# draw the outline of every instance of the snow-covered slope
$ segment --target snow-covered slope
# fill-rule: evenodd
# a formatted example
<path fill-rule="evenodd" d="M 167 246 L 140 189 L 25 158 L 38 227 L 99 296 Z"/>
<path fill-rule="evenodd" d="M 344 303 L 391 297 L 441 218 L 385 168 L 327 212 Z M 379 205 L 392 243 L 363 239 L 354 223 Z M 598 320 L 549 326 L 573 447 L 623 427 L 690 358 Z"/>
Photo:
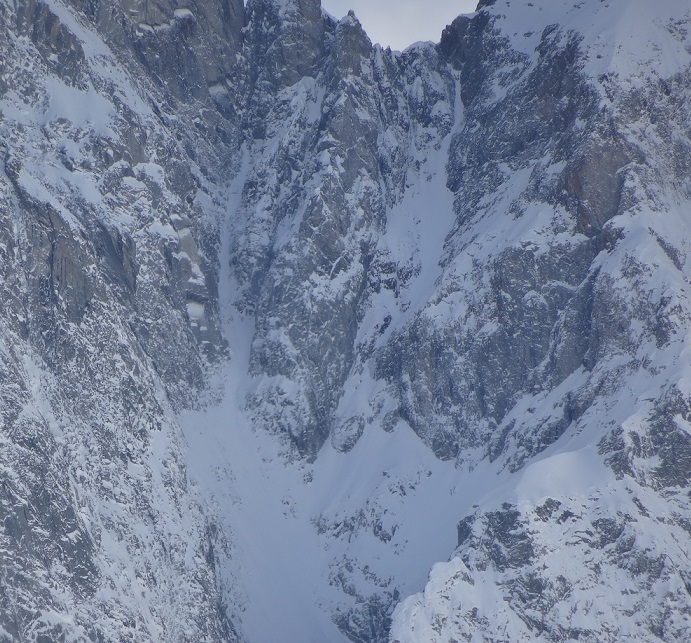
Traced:
<path fill-rule="evenodd" d="M 353 14 L 336 21 L 313 0 L 76 3 L 0 1 L 0 246 L 2 449 L 0 456 L 0 640 L 272 641 L 680 641 L 691 637 L 690 507 L 691 430 L 689 265 L 691 190 L 691 16 L 686 2 L 495 0 L 448 26 L 438 45 L 418 44 L 399 54 L 372 45 Z"/>

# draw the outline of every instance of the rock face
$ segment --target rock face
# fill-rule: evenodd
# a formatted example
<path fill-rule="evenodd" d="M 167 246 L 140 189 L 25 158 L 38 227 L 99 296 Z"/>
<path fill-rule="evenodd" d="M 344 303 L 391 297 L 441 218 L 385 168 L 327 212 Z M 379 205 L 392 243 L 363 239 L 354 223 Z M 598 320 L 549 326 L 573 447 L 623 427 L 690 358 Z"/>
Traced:
<path fill-rule="evenodd" d="M 162 94 L 154 70 L 134 56 L 141 43 L 127 7 L 77 7 L 78 13 L 61 3 L 2 3 L 2 38 L 0 217 L 2 328 L 2 447 L 0 638 L 4 640 L 235 640 L 235 634 L 226 613 L 215 568 L 213 526 L 190 491 L 174 416 L 175 407 L 193 403 L 211 365 L 226 355 L 219 324 L 212 190 L 205 186 L 219 164 L 220 137 L 206 132 L 223 119 L 208 96 L 193 108 L 211 115 L 191 137 L 174 109 L 174 92 Z M 114 55 L 124 41 L 129 51 Z M 195 149 L 194 161 L 184 150 Z"/>
<path fill-rule="evenodd" d="M 676 168 L 680 145 L 688 155 L 689 132 L 668 107 L 679 100 L 689 72 L 688 41 L 668 42 L 675 65 L 672 70 L 645 58 L 652 39 L 690 18 L 680 6 L 679 17 L 647 16 L 659 32 L 643 39 L 642 56 L 621 47 L 605 70 L 592 33 L 547 25 L 530 60 L 502 51 L 499 28 L 518 18 L 500 2 L 470 20 L 462 17 L 446 32 L 441 45 L 458 68 L 468 64 L 469 51 L 491 51 L 486 68 L 469 79 L 468 112 L 482 106 L 468 132 L 457 137 L 448 167 L 450 184 L 456 191 L 457 226 L 449 242 L 448 280 L 434 306 L 449 300 L 460 313 L 449 323 L 431 323 L 423 313 L 414 330 L 426 364 L 443 358 L 427 354 L 431 346 L 452 346 L 454 377 L 430 387 L 428 377 L 401 388 L 399 374 L 419 368 L 409 349 L 389 379 L 402 393 L 407 420 L 440 456 L 472 461 L 471 449 L 481 449 L 520 481 L 515 491 L 482 502 L 459 523 L 459 547 L 449 563 L 435 568 L 425 593 L 400 605 L 391 637 L 398 641 L 512 640 L 671 640 L 688 637 L 688 598 L 685 542 L 689 438 L 681 423 L 688 400 L 683 352 L 688 338 L 687 294 L 683 213 L 689 192 Z M 610 474 L 579 489 L 578 478 L 594 476 L 604 458 Z M 654 441 L 661 450 L 655 463 L 637 455 Z M 482 251 L 483 236 L 496 244 L 491 255 Z M 673 301 L 679 317 L 662 314 Z M 435 409 L 434 424 L 421 420 Z M 655 496 L 656 510 L 646 508 Z M 632 31 L 637 23 L 627 16 Z"/>
<path fill-rule="evenodd" d="M 594 7 L 562 1 L 486 2 L 446 27 L 439 44 L 419 44 L 400 54 L 372 44 L 353 13 L 337 21 L 312 0 L 204 0 L 185 2 L 0 1 L 0 409 L 0 640 L 270 641 L 267 612 L 301 640 L 401 641 L 680 640 L 691 637 L 688 485 L 691 474 L 688 253 L 691 156 L 691 14 L 682 0 L 653 9 L 645 0 L 612 0 Z M 257 566 L 283 569 L 281 542 L 305 567 L 307 595 L 293 615 L 255 605 L 289 600 L 291 577 L 256 589 Z M 227 410 L 227 433 L 210 430 L 215 407 Z"/>
<path fill-rule="evenodd" d="M 402 62 L 389 52 L 374 49 L 355 18 L 350 15 L 337 24 L 325 21 L 327 54 L 321 58 L 321 70 L 286 89 L 275 79 L 270 86 L 275 93 L 261 96 L 271 108 L 254 107 L 255 96 L 250 97 L 249 128 L 256 138 L 248 143 L 250 157 L 262 160 L 249 169 L 237 232 L 232 251 L 234 272 L 242 293 L 239 306 L 257 318 L 250 365 L 252 375 L 267 376 L 251 402 L 259 420 L 289 437 L 300 455 L 313 459 L 337 423 L 336 411 L 346 379 L 355 365 L 360 322 L 383 270 L 396 269 L 377 246 L 385 229 L 387 206 L 400 198 L 400 187 L 412 155 L 410 142 L 423 128 L 430 139 L 448 134 L 455 97 L 454 78 L 433 49 L 409 53 Z M 261 43 L 260 51 L 270 51 L 272 45 Z M 263 69 L 262 63 L 250 61 L 250 66 Z"/>

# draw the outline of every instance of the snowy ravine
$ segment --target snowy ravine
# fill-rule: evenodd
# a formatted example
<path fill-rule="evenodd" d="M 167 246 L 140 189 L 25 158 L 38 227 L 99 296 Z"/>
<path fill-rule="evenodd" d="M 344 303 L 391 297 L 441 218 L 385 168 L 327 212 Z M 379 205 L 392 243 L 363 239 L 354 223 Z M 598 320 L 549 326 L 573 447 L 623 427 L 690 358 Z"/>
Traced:
<path fill-rule="evenodd" d="M 0 641 L 51 641 L 376 643 L 691 641 L 691 8 L 686 0 L 511 0 L 481 0 L 477 12 L 458 18 L 433 42 L 396 52 L 373 45 L 352 13 L 339 20 L 323 11 L 318 0 L 20 0 L 0 4 Z"/>

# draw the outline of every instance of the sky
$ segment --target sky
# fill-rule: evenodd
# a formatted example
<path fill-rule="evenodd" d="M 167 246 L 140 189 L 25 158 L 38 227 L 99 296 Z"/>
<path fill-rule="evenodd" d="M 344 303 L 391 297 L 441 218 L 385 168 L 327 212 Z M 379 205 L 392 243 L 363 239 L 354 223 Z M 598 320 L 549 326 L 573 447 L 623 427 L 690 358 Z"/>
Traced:
<path fill-rule="evenodd" d="M 395 50 L 402 50 L 416 41 L 425 40 L 439 41 L 443 28 L 460 14 L 474 11 L 478 0 L 322 0 L 322 6 L 337 19 L 347 14 L 349 9 L 353 9 L 371 40 L 384 46 L 389 46 Z"/>

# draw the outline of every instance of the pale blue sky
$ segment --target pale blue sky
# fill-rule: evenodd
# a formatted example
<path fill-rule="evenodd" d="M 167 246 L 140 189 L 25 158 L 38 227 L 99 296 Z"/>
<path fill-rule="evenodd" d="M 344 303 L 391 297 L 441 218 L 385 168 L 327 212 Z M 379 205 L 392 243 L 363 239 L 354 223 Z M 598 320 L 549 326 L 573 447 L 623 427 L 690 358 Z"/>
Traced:
<path fill-rule="evenodd" d="M 322 0 L 322 6 L 335 17 L 340 18 L 347 14 L 349 9 L 353 9 L 372 41 L 400 50 L 419 40 L 430 40 L 438 42 L 443 28 L 459 14 L 474 11 L 478 0 Z"/>

